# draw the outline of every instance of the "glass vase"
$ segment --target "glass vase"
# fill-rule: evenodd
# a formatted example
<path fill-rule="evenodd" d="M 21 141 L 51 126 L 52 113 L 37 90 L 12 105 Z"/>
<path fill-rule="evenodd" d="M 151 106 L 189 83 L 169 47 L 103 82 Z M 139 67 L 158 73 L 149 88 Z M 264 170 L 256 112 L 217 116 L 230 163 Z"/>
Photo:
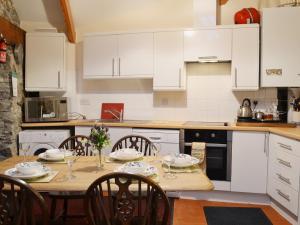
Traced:
<path fill-rule="evenodd" d="M 104 168 L 104 161 L 102 151 L 102 149 L 100 149 L 96 147 L 95 146 L 94 152 L 94 156 L 96 157 L 95 159 L 97 170 L 100 170 Z"/>

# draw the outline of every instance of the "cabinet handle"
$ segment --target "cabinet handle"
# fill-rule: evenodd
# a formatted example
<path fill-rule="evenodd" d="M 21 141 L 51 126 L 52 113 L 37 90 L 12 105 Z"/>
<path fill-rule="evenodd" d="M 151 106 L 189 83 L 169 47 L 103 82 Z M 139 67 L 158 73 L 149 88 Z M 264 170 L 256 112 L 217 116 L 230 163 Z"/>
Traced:
<path fill-rule="evenodd" d="M 112 75 L 114 76 L 115 71 L 114 70 L 114 63 L 115 61 L 113 57 L 112 62 Z"/>
<path fill-rule="evenodd" d="M 290 185 L 291 184 L 290 179 L 285 177 L 278 173 L 276 173 L 276 174 L 280 180 L 284 181 L 285 182 Z"/>
<path fill-rule="evenodd" d="M 269 133 L 266 133 L 265 135 L 264 150 L 264 154 L 265 152 L 268 157 L 269 153 Z"/>
<path fill-rule="evenodd" d="M 161 137 L 149 137 L 149 139 L 154 140 L 161 140 Z"/>
<path fill-rule="evenodd" d="M 292 147 L 289 145 L 288 145 L 278 142 L 278 145 L 282 148 L 292 151 Z"/>
<path fill-rule="evenodd" d="M 58 71 L 58 88 L 61 88 L 60 75 L 60 71 Z"/>
<path fill-rule="evenodd" d="M 297 76 L 300 76 L 300 73 L 298 73 Z"/>
<path fill-rule="evenodd" d="M 290 196 L 286 194 L 284 194 L 281 190 L 277 189 L 276 190 L 278 194 L 279 195 L 288 201 L 290 201 Z"/>
<path fill-rule="evenodd" d="M 292 168 L 291 163 L 286 161 L 279 158 L 277 158 L 278 162 L 281 164 L 290 168 Z"/>
<path fill-rule="evenodd" d="M 120 77 L 121 70 L 120 72 L 121 65 L 120 67 L 121 63 L 121 59 L 119 57 L 118 61 L 118 65 L 119 75 Z"/>
<path fill-rule="evenodd" d="M 179 89 L 181 86 L 181 68 L 179 68 Z"/>
<path fill-rule="evenodd" d="M 237 89 L 237 68 L 235 66 L 235 86 Z"/>
<path fill-rule="evenodd" d="M 219 58 L 216 56 L 215 56 L 201 56 L 203 57 L 198 57 L 199 60 L 204 59 L 202 60 L 207 60 L 212 59 L 210 60 L 215 59 Z"/>

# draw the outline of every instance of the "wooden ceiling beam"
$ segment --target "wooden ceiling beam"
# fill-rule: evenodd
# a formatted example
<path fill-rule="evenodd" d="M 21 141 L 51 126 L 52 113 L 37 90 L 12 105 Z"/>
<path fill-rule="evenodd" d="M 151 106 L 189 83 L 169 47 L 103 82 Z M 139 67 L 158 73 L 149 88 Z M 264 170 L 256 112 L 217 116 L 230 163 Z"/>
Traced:
<path fill-rule="evenodd" d="M 23 44 L 24 46 L 25 40 L 25 36 L 26 32 L 20 28 L 10 22 L 6 19 L 2 17 L 0 17 L 0 33 L 3 34 L 4 37 L 8 43 L 9 44 L 11 45 L 16 44 Z"/>
<path fill-rule="evenodd" d="M 64 17 L 66 28 L 66 34 L 68 38 L 69 42 L 74 43 L 76 42 L 76 34 L 74 25 L 73 20 L 73 19 L 70 7 L 69 0 L 60 0 L 60 3 L 61 7 Z"/>

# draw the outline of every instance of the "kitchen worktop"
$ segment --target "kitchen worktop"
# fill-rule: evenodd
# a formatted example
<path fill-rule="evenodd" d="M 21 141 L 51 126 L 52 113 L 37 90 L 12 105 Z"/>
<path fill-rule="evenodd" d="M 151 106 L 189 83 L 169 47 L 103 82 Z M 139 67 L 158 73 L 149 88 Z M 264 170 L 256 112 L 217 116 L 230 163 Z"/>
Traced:
<path fill-rule="evenodd" d="M 264 127 L 242 126 L 238 126 L 234 123 L 229 123 L 226 125 L 220 125 L 208 124 L 197 121 L 175 121 L 153 120 L 124 120 L 121 122 L 117 121 L 85 120 L 71 120 L 64 122 L 53 122 L 31 123 L 23 123 L 22 126 L 24 128 L 37 128 L 39 127 L 44 129 L 48 127 L 61 127 L 84 126 L 92 126 L 96 124 L 99 125 L 103 124 L 103 125 L 111 127 L 121 127 L 144 128 L 154 128 L 177 129 L 202 129 L 225 130 L 250 131 L 256 131 L 269 132 L 281 135 L 286 137 L 295 139 L 300 140 L 300 127 L 296 128 L 270 127 Z"/>

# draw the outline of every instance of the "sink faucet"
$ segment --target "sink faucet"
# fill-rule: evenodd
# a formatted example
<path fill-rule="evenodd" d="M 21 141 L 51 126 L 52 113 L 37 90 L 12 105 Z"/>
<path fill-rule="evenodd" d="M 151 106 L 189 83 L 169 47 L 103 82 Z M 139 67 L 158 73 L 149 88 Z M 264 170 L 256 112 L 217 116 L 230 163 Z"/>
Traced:
<path fill-rule="evenodd" d="M 104 110 L 105 113 L 109 113 L 115 117 L 115 119 L 118 119 L 121 123 L 123 120 L 123 112 L 122 110 L 120 111 L 113 109 L 109 109 L 111 110 Z"/>

